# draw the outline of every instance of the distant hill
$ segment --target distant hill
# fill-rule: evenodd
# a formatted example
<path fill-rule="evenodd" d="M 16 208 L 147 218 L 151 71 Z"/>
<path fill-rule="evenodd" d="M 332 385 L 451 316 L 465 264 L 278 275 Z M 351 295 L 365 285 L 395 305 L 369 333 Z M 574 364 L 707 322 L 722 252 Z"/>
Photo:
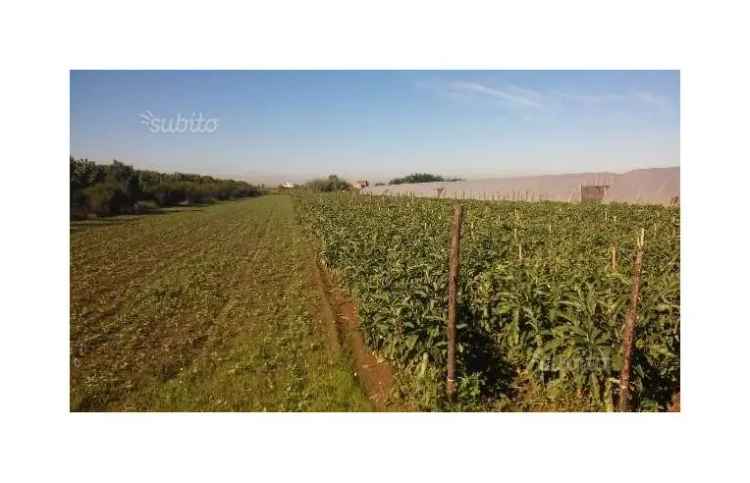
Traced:
<path fill-rule="evenodd" d="M 610 201 L 652 204 L 668 204 L 675 197 L 680 195 L 680 167 L 675 167 L 632 170 L 622 174 L 608 172 L 594 173 L 550 175 L 521 177 L 495 178 L 456 182 L 444 182 L 392 185 L 365 188 L 364 193 L 381 194 L 412 193 L 417 196 L 437 196 L 438 190 L 442 188 L 442 196 L 450 198 L 463 197 L 479 199 L 486 198 L 543 200 L 560 201 L 580 201 L 580 185 L 610 185 L 603 201 Z"/>

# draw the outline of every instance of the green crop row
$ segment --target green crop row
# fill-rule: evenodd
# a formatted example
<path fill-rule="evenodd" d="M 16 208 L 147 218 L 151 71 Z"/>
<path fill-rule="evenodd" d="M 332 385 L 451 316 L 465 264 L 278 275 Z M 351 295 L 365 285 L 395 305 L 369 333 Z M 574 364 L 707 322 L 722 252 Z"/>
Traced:
<path fill-rule="evenodd" d="M 348 194 L 302 195 L 295 199 L 299 218 L 318 236 L 321 262 L 334 272 L 356 299 L 366 343 L 400 369 L 400 395 L 420 409 L 611 410 L 618 397 L 617 380 L 622 363 L 621 332 L 629 302 L 637 232 L 647 230 L 632 377 L 634 404 L 637 410 L 664 410 L 679 387 L 680 333 L 680 213 L 678 208 L 628 205 L 461 201 L 465 211 L 462 236 L 458 315 L 458 403 L 449 407 L 444 398 L 449 230 L 453 200 L 378 197 Z M 616 253 L 616 267 L 612 266 L 612 248 Z"/>

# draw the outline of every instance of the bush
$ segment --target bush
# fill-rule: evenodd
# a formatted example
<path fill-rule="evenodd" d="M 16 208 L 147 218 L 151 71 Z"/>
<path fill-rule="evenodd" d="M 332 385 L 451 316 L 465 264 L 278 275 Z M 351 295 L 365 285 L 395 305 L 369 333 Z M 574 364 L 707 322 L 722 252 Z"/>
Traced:
<path fill-rule="evenodd" d="M 444 178 L 443 176 L 426 173 L 415 173 L 404 177 L 392 179 L 388 184 L 393 185 L 412 183 L 444 182 L 450 182 L 463 181 L 463 179 L 458 177 L 448 178 Z"/>
<path fill-rule="evenodd" d="M 153 209 L 155 204 L 162 206 L 172 206 L 180 204 L 207 203 L 244 197 L 259 196 L 265 191 L 261 188 L 242 181 L 216 179 L 210 176 L 179 173 L 166 174 L 153 171 L 136 170 L 131 166 L 115 161 L 110 165 L 100 165 L 86 159 L 76 160 L 70 157 L 70 206 L 72 218 L 86 218 L 91 211 L 101 217 L 134 211 L 141 212 Z"/>
<path fill-rule="evenodd" d="M 70 218 L 73 220 L 84 220 L 88 218 L 88 209 L 84 206 L 77 206 L 71 205 L 70 212 Z"/>
<path fill-rule="evenodd" d="M 134 204 L 133 209 L 134 213 L 146 213 L 152 211 L 159 210 L 159 205 L 155 201 L 149 200 L 142 200 L 144 201 L 139 201 Z"/>
<path fill-rule="evenodd" d="M 314 192 L 327 192 L 344 191 L 350 189 L 350 184 L 346 181 L 336 175 L 329 175 L 328 178 L 321 178 L 308 181 L 305 185 L 305 187 Z"/>
<path fill-rule="evenodd" d="M 108 183 L 101 183 L 89 187 L 82 191 L 86 201 L 86 206 L 89 211 L 99 216 L 108 216 L 122 213 L 130 210 L 130 206 L 128 198 L 119 186 Z"/>

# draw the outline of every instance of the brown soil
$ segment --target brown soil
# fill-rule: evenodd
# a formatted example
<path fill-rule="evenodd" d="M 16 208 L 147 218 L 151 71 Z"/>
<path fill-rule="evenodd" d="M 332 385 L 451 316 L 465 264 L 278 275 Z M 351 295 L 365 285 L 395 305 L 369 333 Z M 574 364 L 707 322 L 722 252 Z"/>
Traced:
<path fill-rule="evenodd" d="M 365 343 L 363 335 L 360 330 L 360 323 L 355 306 L 342 290 L 337 288 L 331 277 L 323 267 L 316 263 L 315 278 L 315 284 L 323 294 L 320 310 L 321 320 L 334 322 L 328 327 L 328 336 L 330 344 L 335 351 L 345 350 L 351 356 L 354 367 L 355 373 L 363 389 L 378 411 L 393 410 L 389 397 L 393 382 L 393 373 L 389 364 L 369 351 Z"/>
<path fill-rule="evenodd" d="M 673 397 L 668 409 L 669 412 L 681 412 L 681 399 L 680 392 L 678 392 L 673 395 Z"/>

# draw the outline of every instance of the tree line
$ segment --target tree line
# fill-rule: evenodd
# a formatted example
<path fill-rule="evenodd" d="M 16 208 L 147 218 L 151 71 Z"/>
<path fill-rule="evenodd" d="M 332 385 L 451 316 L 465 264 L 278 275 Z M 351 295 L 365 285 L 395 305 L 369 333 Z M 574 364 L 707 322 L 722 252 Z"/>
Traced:
<path fill-rule="evenodd" d="M 350 183 L 344 179 L 334 174 L 330 174 L 327 178 L 319 178 L 308 181 L 304 185 L 305 189 L 315 192 L 324 192 L 347 191 L 351 189 L 352 187 Z"/>
<path fill-rule="evenodd" d="M 308 190 L 316 192 L 327 192 L 344 191 L 352 189 L 351 184 L 342 178 L 333 174 L 325 178 L 319 178 L 308 181 L 303 186 Z M 396 185 L 410 183 L 445 182 L 450 182 L 463 181 L 463 178 L 453 177 L 445 177 L 438 175 L 427 173 L 414 173 L 404 177 L 392 179 L 387 183 L 390 185 Z M 383 186 L 385 183 L 376 183 L 375 186 Z"/>
<path fill-rule="evenodd" d="M 428 173 L 415 173 L 399 178 L 395 178 L 389 181 L 388 185 L 395 185 L 411 183 L 445 182 L 450 182 L 463 181 L 463 179 L 455 177 L 451 178 L 446 178 L 442 176 Z"/>
<path fill-rule="evenodd" d="M 205 203 L 260 195 L 264 192 L 262 188 L 243 181 L 217 179 L 213 177 L 193 174 L 175 173 L 170 174 L 147 170 L 139 170 L 115 160 L 109 165 L 95 163 L 86 159 L 75 159 L 70 156 L 70 208 L 72 218 L 85 218 L 92 214 L 99 216 L 107 216 L 126 213 L 137 213 L 160 207 L 184 204 Z"/>

